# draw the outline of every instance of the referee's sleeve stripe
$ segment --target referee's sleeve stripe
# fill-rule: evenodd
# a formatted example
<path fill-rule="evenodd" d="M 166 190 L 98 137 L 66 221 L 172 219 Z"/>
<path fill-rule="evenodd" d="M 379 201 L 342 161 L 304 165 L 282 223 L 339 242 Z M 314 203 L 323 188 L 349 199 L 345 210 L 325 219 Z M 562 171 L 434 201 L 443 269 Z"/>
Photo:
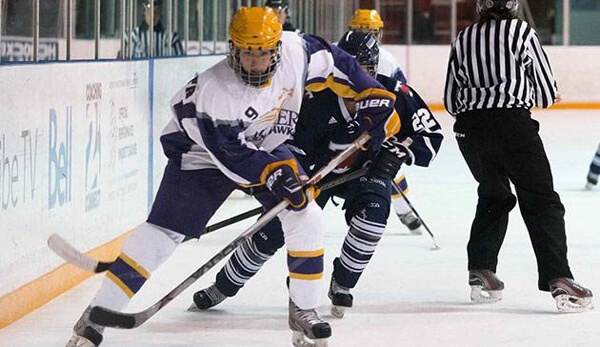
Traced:
<path fill-rule="evenodd" d="M 549 103 L 544 103 L 544 107 L 548 107 L 554 102 L 555 98 L 555 82 L 550 64 L 548 58 L 546 54 L 543 50 L 541 46 L 539 41 L 539 37 L 535 33 L 532 37 L 532 45 L 541 71 L 540 71 L 544 78 L 544 93 L 549 100 L 546 101 Z"/>
<path fill-rule="evenodd" d="M 446 79 L 445 97 L 444 101 L 446 109 L 450 114 L 454 114 L 456 107 L 455 102 L 456 104 L 456 76 L 454 70 L 455 63 L 456 57 L 455 48 L 454 44 L 451 50 Z"/>

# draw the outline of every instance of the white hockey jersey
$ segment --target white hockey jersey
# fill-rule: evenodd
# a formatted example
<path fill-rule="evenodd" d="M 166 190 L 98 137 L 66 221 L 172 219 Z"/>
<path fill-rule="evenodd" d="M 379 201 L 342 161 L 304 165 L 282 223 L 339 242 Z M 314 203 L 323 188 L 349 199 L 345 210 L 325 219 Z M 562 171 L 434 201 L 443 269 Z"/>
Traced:
<path fill-rule="evenodd" d="M 378 75 L 383 75 L 383 76 L 399 80 L 403 83 L 407 83 L 405 75 L 403 71 L 400 67 L 398 62 L 392 54 L 387 50 L 381 46 L 379 46 L 379 62 L 377 72 Z"/>
<path fill-rule="evenodd" d="M 396 98 L 384 90 L 383 86 L 362 71 L 354 59 L 336 47 L 332 47 L 320 38 L 283 31 L 280 63 L 269 85 L 260 89 L 243 83 L 229 66 L 226 59 L 197 76 L 175 95 L 171 102 L 174 117 L 164 130 L 161 139 L 165 153 L 171 160 L 179 161 L 182 170 L 192 170 L 213 168 L 218 169 L 235 182 L 244 185 L 261 184 L 264 180 L 264 169 L 269 163 L 293 157 L 283 143 L 293 134 L 305 89 L 315 91 L 331 88 L 338 95 L 362 100 L 374 95 L 380 98 Z"/>

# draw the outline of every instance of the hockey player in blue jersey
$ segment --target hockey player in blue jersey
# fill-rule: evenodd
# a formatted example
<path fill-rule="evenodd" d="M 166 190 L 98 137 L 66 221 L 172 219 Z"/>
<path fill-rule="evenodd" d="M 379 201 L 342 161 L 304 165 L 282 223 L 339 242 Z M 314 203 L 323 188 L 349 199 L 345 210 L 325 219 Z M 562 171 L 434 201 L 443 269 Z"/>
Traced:
<path fill-rule="evenodd" d="M 395 108 L 401 118 L 401 126 L 392 137 L 386 140 L 377 154 L 373 156 L 363 153 L 342 167 L 338 167 L 337 174 L 342 174 L 366 165 L 371 161 L 368 173 L 364 176 L 322 193 L 317 199 L 317 203 L 322 207 L 334 196 L 343 198 L 346 219 L 349 229 L 339 257 L 334 260 L 334 269 L 330 285 L 329 296 L 333 304 L 332 313 L 339 317 L 343 316 L 345 308 L 353 306 L 353 298 L 349 291 L 354 288 L 367 265 L 385 229 L 390 210 L 390 195 L 392 181 L 401 165 L 416 165 L 426 167 L 435 157 L 443 139 L 440 126 L 418 94 L 408 86 L 397 80 L 378 74 L 378 79 L 385 87 L 396 95 Z M 304 98 L 295 135 L 288 145 L 306 170 L 313 171 L 329 161 L 336 151 L 344 149 L 358 134 L 355 121 L 356 103 L 341 97 L 328 90 L 318 92 L 308 92 Z M 275 220 L 236 250 L 226 265 L 217 275 L 215 284 L 194 294 L 194 308 L 207 309 L 234 295 L 283 244 L 281 225 Z M 337 45 L 355 57 L 363 69 L 374 75 L 377 71 L 378 53 L 377 42 L 372 34 L 348 31 Z"/>
<path fill-rule="evenodd" d="M 90 320 L 91 307 L 97 306 L 120 311 L 140 289 L 153 271 L 168 258 L 185 237 L 198 238 L 209 219 L 234 189 L 251 187 L 256 197 L 267 209 L 285 199 L 289 202 L 289 208 L 278 215 L 288 252 L 289 284 L 289 327 L 293 332 L 295 344 L 326 346 L 332 327 L 317 314 L 323 274 L 323 226 L 321 210 L 311 198 L 311 187 L 302 187 L 300 166 L 284 143 L 293 132 L 305 90 L 315 92 L 329 89 L 341 97 L 354 99 L 362 106 L 357 115 L 360 129 L 372 134 L 371 144 L 377 149 L 383 140 L 388 116 L 393 113 L 394 94 L 384 89 L 381 84 L 361 70 L 357 62 L 337 47 L 331 47 L 320 38 L 285 32 L 271 8 L 243 7 L 236 11 L 229 28 L 229 52 L 227 58 L 195 77 L 174 96 L 171 103 L 174 116 L 161 135 L 161 143 L 169 160 L 147 221 L 134 229 L 123 244 L 121 254 L 109 269 L 99 291 L 74 328 L 74 334 L 67 346 L 99 346 L 104 328 Z"/>
<path fill-rule="evenodd" d="M 590 165 L 590 168 L 587 177 L 586 189 L 591 190 L 598 184 L 598 180 L 600 175 L 600 146 L 599 146 L 592 161 Z"/>
<path fill-rule="evenodd" d="M 392 184 L 392 205 L 396 215 L 400 220 L 409 230 L 411 234 L 418 235 L 422 234 L 423 224 L 421 220 L 414 211 L 403 196 L 407 196 L 409 189 L 408 182 L 402 170 L 400 170 Z M 370 33 L 376 37 L 379 44 L 381 44 L 384 33 L 384 23 L 378 11 L 374 9 L 357 9 L 354 13 L 349 22 L 348 29 L 352 31 Z M 377 66 L 377 74 L 399 80 L 404 84 L 408 83 L 405 75 L 392 53 L 379 46 L 379 63 Z"/>

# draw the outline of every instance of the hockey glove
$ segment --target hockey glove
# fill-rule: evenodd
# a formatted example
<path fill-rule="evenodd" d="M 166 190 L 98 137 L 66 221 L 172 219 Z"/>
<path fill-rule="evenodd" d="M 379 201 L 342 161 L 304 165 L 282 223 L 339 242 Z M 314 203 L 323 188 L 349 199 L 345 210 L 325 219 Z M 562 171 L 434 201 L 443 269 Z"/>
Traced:
<path fill-rule="evenodd" d="M 321 162 L 321 166 L 327 163 L 338 153 L 346 149 L 362 134 L 360 124 L 356 121 L 352 121 L 348 123 L 339 126 L 333 134 L 330 139 L 326 156 Z M 343 173 L 350 169 L 354 165 L 358 158 L 359 152 L 357 151 L 341 163 L 338 166 L 333 172 L 338 174 Z"/>
<path fill-rule="evenodd" d="M 267 176 L 266 183 L 267 188 L 280 200 L 285 200 L 289 202 L 289 208 L 296 211 L 302 210 L 308 203 L 308 202 L 316 197 L 317 193 L 316 189 L 312 186 L 305 190 L 302 185 L 301 180 L 297 171 L 287 164 L 283 164 L 274 168 L 271 173 Z"/>
<path fill-rule="evenodd" d="M 402 164 L 410 159 L 409 155 L 405 147 L 401 146 L 392 146 L 388 145 L 388 142 L 385 142 L 380 150 L 371 164 L 367 175 L 384 180 L 393 180 L 400 168 Z"/>

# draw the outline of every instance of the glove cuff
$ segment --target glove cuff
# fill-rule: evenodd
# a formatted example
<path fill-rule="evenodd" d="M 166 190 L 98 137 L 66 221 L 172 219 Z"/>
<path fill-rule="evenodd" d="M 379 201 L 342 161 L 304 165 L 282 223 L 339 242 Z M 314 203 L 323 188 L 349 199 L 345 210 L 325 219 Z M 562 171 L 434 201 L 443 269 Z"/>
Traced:
<path fill-rule="evenodd" d="M 299 178 L 300 172 L 297 161 L 294 159 L 287 159 L 285 160 L 276 161 L 265 166 L 263 170 L 260 175 L 260 184 L 266 184 L 267 178 L 277 169 L 282 166 L 289 166 L 292 170 Z"/>

